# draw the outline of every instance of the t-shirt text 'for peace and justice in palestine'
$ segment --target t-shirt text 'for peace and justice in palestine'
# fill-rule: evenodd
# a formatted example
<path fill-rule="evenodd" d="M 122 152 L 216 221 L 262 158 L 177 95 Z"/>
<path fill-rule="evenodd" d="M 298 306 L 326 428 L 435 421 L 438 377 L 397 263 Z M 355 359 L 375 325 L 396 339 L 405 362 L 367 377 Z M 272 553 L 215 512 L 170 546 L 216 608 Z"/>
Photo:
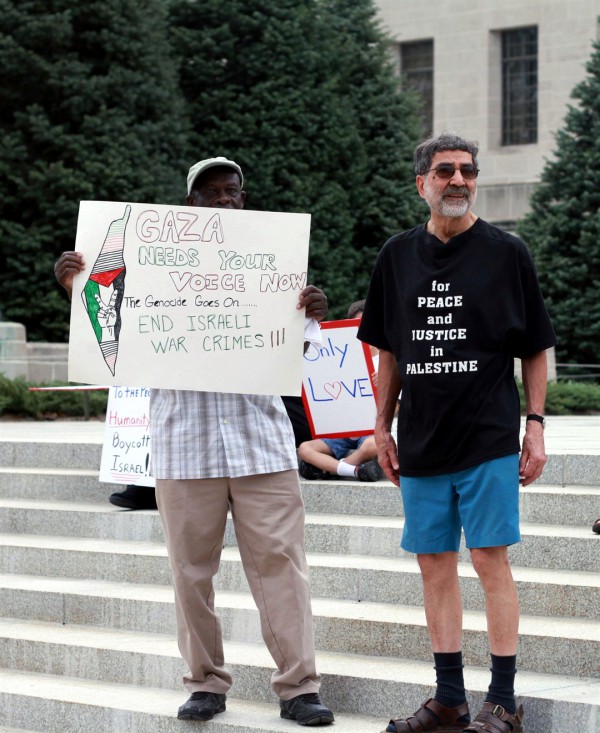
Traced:
<path fill-rule="evenodd" d="M 429 357 L 437 360 L 433 361 L 412 362 L 406 364 L 406 373 L 419 375 L 475 372 L 479 369 L 477 360 L 444 360 L 444 345 L 450 342 L 463 341 L 467 340 L 467 328 L 453 327 L 453 313 L 450 309 L 463 308 L 463 296 L 459 294 L 451 294 L 450 289 L 450 283 L 433 280 L 431 284 L 431 294 L 417 296 L 417 308 L 426 315 L 426 328 L 416 328 L 411 330 L 411 341 L 416 342 L 423 342 L 429 345 Z"/>

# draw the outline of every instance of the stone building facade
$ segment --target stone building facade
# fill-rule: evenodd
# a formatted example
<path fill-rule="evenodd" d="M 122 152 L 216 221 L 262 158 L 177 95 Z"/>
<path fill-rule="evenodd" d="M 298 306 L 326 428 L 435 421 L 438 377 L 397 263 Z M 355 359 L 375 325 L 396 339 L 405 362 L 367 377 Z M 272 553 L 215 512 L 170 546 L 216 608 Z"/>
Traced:
<path fill-rule="evenodd" d="M 437 0 L 376 0 L 382 24 L 395 43 L 394 57 L 403 76 L 403 83 L 416 89 L 423 100 L 423 122 L 428 132 L 454 131 L 480 144 L 480 172 L 476 210 L 485 219 L 509 228 L 527 212 L 530 195 L 547 159 L 553 155 L 556 130 L 562 127 L 572 88 L 584 78 L 593 43 L 599 36 L 600 0 L 458 0 L 448 3 Z"/>

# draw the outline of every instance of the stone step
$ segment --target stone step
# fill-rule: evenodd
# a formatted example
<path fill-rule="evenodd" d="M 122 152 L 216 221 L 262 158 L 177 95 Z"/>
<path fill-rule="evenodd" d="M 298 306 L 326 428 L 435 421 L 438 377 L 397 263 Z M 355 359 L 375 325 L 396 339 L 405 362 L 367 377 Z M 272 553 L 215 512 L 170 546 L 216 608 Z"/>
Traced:
<path fill-rule="evenodd" d="M 43 575 L 75 578 L 171 585 L 171 577 L 165 545 L 161 543 L 123 541 L 56 536 L 20 535 L 0 535 L 0 573 Z M 422 605 L 422 584 L 418 566 L 414 558 L 367 557 L 356 555 L 339 556 L 330 554 L 308 553 L 312 595 L 361 602 L 395 603 L 402 599 L 410 599 L 411 605 Z M 536 615 L 597 619 L 600 606 L 600 576 L 597 572 L 565 571 L 513 567 L 513 574 L 517 584 L 522 613 Z M 225 547 L 222 554 L 220 568 L 215 580 L 215 589 L 227 591 L 249 591 L 237 547 Z M 484 599 L 480 584 L 471 563 L 459 563 L 459 570 L 464 607 L 469 610 L 484 610 Z"/>
<path fill-rule="evenodd" d="M 577 453 L 564 453 L 558 449 L 554 452 L 548 451 L 548 460 L 543 473 L 543 482 L 547 484 L 597 486 L 600 473 L 600 457 L 597 440 L 592 439 L 593 451 Z"/>
<path fill-rule="evenodd" d="M 79 436 L 78 440 L 61 439 L 62 425 L 57 427 L 58 436 L 49 440 L 8 440 L 4 439 L 0 440 L 0 465 L 6 467 L 10 466 L 15 467 L 45 468 L 49 467 L 70 469 L 99 470 L 102 450 L 102 446 L 96 436 Z M 72 428 L 69 423 L 63 430 L 71 432 L 77 429 L 77 424 Z"/>
<path fill-rule="evenodd" d="M 109 503 L 86 503 L 43 501 L 31 499 L 10 499 L 0 499 L 0 533 L 23 534 L 46 534 L 137 541 L 164 542 L 164 536 L 159 515 L 156 510 L 129 511 L 117 509 Z"/>
<path fill-rule="evenodd" d="M 135 582 L 141 584 L 154 584 L 171 585 L 171 573 L 165 543 L 98 539 L 44 535 L 0 534 L 0 573 L 43 575 L 80 579 L 105 580 L 117 582 Z M 243 585 L 230 590 L 248 590 L 238 553 L 236 548 L 225 548 L 223 563 L 237 570 L 238 564 L 241 575 L 231 570 L 222 574 L 225 581 L 233 584 L 233 576 L 238 577 Z"/>
<path fill-rule="evenodd" d="M 0 704 L 5 703 L 6 722 L 22 726 L 29 718 L 19 717 L 19 711 L 32 708 L 27 698 L 31 696 L 45 700 L 64 730 L 130 731 L 133 721 L 121 717 L 126 710 L 160 714 L 160 721 L 147 718 L 145 731 L 183 730 L 169 727 L 176 709 L 188 696 L 180 689 L 180 678 L 183 668 L 173 637 L 145 632 L 133 632 L 4 619 L 0 621 L 0 665 L 6 665 L 0 671 Z M 381 731 L 390 716 L 414 711 L 431 694 L 434 674 L 431 663 L 400 658 L 384 659 L 373 656 L 318 652 L 317 664 L 323 679 L 322 697 L 336 713 L 336 729 L 348 733 L 355 731 Z M 517 694 L 525 706 L 527 733 L 564 733 L 575 730 L 597 733 L 600 709 L 600 681 L 596 678 L 575 678 L 562 674 L 538 674 L 522 670 L 517 677 Z M 230 730 L 216 727 L 225 724 L 236 711 L 244 711 L 248 700 L 262 720 L 257 725 L 274 725 L 273 731 L 298 730 L 278 717 L 278 708 L 269 684 L 273 664 L 263 645 L 225 642 L 225 655 L 234 678 L 227 713 L 202 726 L 203 730 Z M 476 710 L 481 704 L 489 679 L 488 668 L 466 666 L 465 678 L 471 710 Z M 85 716 L 81 728 L 71 728 L 71 714 L 67 703 L 90 706 L 91 710 L 80 707 L 80 714 L 92 716 L 89 721 L 105 727 L 88 728 Z M 41 709 L 35 719 L 36 727 L 48 731 L 58 730 Z M 255 730 L 242 726 L 235 733 Z M 12 700 L 13 696 L 21 696 L 20 704 Z M 113 719 L 105 708 L 113 707 Z"/>
<path fill-rule="evenodd" d="M 18 498 L 34 500 L 56 501 L 82 503 L 105 503 L 112 492 L 122 490 L 126 486 L 100 482 L 98 478 L 98 470 L 87 470 L 79 468 L 65 469 L 41 468 L 7 467 L 0 467 L 0 498 Z"/>
<path fill-rule="evenodd" d="M 0 705 L 4 710 L 4 717 L 17 725 L 27 725 L 33 716 L 37 731 L 41 727 L 44 733 L 168 733 L 180 733 L 184 730 L 199 730 L 197 722 L 183 723 L 176 718 L 177 709 L 186 699 L 186 695 L 175 691 L 123 684 L 84 680 L 78 677 L 38 674 L 7 669 L 0 671 Z M 231 698 L 227 702 L 227 710 L 210 721 L 199 724 L 204 733 L 290 733 L 298 730 L 297 722 L 283 720 L 279 715 L 279 708 L 275 698 L 270 704 Z M 348 733 L 374 733 L 381 730 L 381 720 L 369 716 L 343 713 L 335 715 L 338 729 Z"/>
<path fill-rule="evenodd" d="M 554 525 L 583 527 L 590 529 L 600 506 L 600 473 L 596 485 L 592 486 L 555 486 L 544 484 L 536 484 L 520 488 L 520 516 L 522 522 L 544 525 Z"/>
<path fill-rule="evenodd" d="M 150 541 L 162 541 L 163 535 L 158 512 L 150 510 L 133 512 L 115 511 L 111 504 L 92 504 L 10 499 L 0 499 L 0 533 L 15 534 L 43 534 Z M 307 552 L 392 557 L 410 557 L 399 547 L 404 519 L 397 517 L 384 517 L 310 513 L 306 515 L 305 538 Z M 521 530 L 523 541 L 510 548 L 511 563 L 518 566 L 596 572 L 598 568 L 598 536 L 591 532 L 589 526 L 575 527 L 560 525 L 541 525 L 522 523 Z M 236 542 L 231 521 L 229 517 L 225 535 L 225 544 L 233 546 Z M 467 561 L 469 554 L 463 546 L 460 559 Z"/>
<path fill-rule="evenodd" d="M 0 467 L 0 498 L 6 498 L 69 502 L 74 503 L 106 503 L 111 492 L 122 490 L 124 486 L 98 482 L 98 470 Z M 302 490 L 307 512 L 316 513 L 335 513 L 380 516 L 402 516 L 402 503 L 398 489 L 386 481 L 367 483 L 340 480 L 324 482 L 302 481 Z M 544 524 L 556 524 L 559 517 L 563 525 L 588 526 L 596 515 L 600 501 L 600 486 L 559 486 L 548 484 L 538 484 L 521 489 L 521 521 Z"/>
<path fill-rule="evenodd" d="M 52 622 L 165 633 L 174 633 L 173 591 L 170 587 L 124 583 L 15 575 L 2 575 L 0 581 L 6 616 L 23 619 L 32 618 Z M 324 598 L 313 598 L 313 611 L 316 645 L 319 650 L 419 659 L 429 658 L 429 642 L 423 609 L 418 606 L 361 602 Z M 523 615 L 520 624 L 520 664 L 523 669 L 551 673 L 556 670 L 556 660 L 560 658 L 562 671 L 567 675 L 590 676 L 597 673 L 597 660 L 600 655 L 600 627 L 595 620 Z M 216 599 L 225 639 L 259 644 L 262 638 L 257 610 L 250 594 L 241 592 L 220 591 Z M 488 660 L 485 613 L 481 611 L 464 611 L 464 651 L 466 664 L 485 665 Z"/>

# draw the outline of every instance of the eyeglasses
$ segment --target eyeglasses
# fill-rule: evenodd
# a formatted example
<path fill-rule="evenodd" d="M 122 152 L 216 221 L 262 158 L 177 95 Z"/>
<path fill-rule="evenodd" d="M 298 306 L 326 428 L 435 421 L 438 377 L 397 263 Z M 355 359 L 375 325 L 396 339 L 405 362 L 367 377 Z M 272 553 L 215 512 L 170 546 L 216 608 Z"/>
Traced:
<path fill-rule="evenodd" d="M 448 163 L 442 163 L 437 166 L 427 171 L 428 172 L 434 171 L 439 178 L 443 180 L 450 180 L 455 174 L 456 170 L 459 170 L 463 179 L 468 180 L 473 180 L 477 178 L 479 171 L 474 165 L 466 164 L 456 167 Z"/>

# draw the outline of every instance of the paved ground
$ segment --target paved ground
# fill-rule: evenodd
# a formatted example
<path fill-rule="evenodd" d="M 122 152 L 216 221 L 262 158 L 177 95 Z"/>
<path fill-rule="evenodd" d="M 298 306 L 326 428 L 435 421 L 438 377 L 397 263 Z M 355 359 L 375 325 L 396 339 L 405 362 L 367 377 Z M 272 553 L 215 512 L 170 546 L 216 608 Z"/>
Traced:
<path fill-rule="evenodd" d="M 102 443 L 104 434 L 104 422 L 96 420 L 84 421 L 69 420 L 51 421 L 14 421 L 2 419 L 0 423 L 0 440 L 31 441 L 55 441 L 59 439 L 71 442 Z M 548 418 L 545 432 L 547 453 L 555 454 L 573 453 L 578 454 L 600 454 L 600 415 L 592 416 L 552 416 Z"/>

